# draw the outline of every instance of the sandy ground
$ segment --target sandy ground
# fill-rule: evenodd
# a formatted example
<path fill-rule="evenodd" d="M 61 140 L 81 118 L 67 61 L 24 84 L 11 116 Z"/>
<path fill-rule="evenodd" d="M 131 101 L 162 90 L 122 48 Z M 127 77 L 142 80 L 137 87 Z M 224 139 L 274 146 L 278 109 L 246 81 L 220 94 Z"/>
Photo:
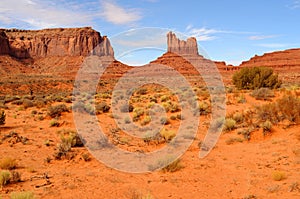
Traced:
<path fill-rule="evenodd" d="M 3 136 L 13 131 L 20 136 L 26 137 L 30 140 L 25 144 L 4 140 L 0 146 L 0 158 L 11 157 L 17 160 L 17 166 L 15 170 L 21 173 L 21 182 L 8 184 L 0 191 L 0 195 L 4 198 L 9 198 L 10 193 L 14 191 L 32 191 L 37 198 L 130 198 L 172 198 L 176 199 L 197 198 L 287 198 L 300 198 L 300 125 L 294 125 L 287 127 L 283 125 L 274 126 L 270 134 L 263 136 L 262 130 L 253 132 L 250 141 L 228 143 L 229 139 L 240 137 L 235 130 L 223 133 L 215 147 L 208 156 L 202 159 L 198 158 L 199 150 L 198 143 L 204 137 L 207 127 L 205 123 L 209 118 L 202 115 L 197 137 L 181 159 L 182 168 L 175 172 L 167 172 L 159 171 L 143 174 L 134 174 L 118 171 L 108 167 L 91 156 L 91 161 L 85 161 L 81 155 L 90 153 L 83 147 L 72 148 L 71 152 L 75 156 L 69 159 L 55 160 L 53 155 L 60 140 L 59 132 L 70 129 L 75 130 L 72 113 L 63 113 L 59 120 L 60 127 L 50 127 L 51 118 L 46 116 L 47 108 L 38 109 L 34 107 L 26 109 L 19 108 L 22 106 L 8 104 L 6 124 L 0 127 L 0 135 Z M 247 103 L 241 104 L 234 103 L 227 106 L 227 114 L 236 110 L 241 111 L 260 103 L 268 102 L 258 101 L 245 93 Z M 109 115 L 110 113 L 100 114 L 101 123 L 109 129 L 112 119 Z M 32 110 L 36 110 L 46 117 L 41 122 L 36 115 L 32 115 Z M 277 181 L 272 177 L 277 171 L 284 175 L 284 179 Z M 48 164 L 46 158 L 51 159 Z M 51 144 L 46 146 L 45 141 Z M 233 97 L 228 96 L 229 100 Z"/>

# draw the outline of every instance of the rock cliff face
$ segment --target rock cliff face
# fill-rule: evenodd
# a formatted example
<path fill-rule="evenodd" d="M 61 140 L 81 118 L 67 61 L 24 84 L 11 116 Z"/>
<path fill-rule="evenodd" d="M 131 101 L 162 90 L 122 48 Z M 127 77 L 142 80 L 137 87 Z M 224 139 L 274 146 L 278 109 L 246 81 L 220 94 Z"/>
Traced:
<path fill-rule="evenodd" d="M 65 56 L 86 56 L 92 54 L 102 56 L 114 56 L 113 50 L 107 37 L 101 37 L 100 33 L 96 31 L 89 27 L 83 28 L 62 28 L 38 30 L 28 30 L 6 29 L 0 29 L 0 55 L 7 54 L 19 59 L 34 58 L 40 58 L 56 56 L 62 57 Z"/>
<path fill-rule="evenodd" d="M 271 67 L 275 69 L 275 70 L 299 68 L 300 66 L 300 49 L 289 49 L 289 50 L 273 52 L 274 53 L 267 53 L 261 56 L 256 56 L 252 57 L 249 61 L 245 61 L 239 66 L 244 67 L 257 67 L 262 66 Z"/>
<path fill-rule="evenodd" d="M 167 38 L 168 52 L 169 52 L 173 53 L 187 55 L 185 54 L 192 55 L 198 55 L 198 50 L 196 38 L 192 37 L 188 38 L 187 41 L 181 40 L 178 39 L 174 33 L 170 32 L 167 34 Z"/>
<path fill-rule="evenodd" d="M 6 32 L 0 31 L 0 54 L 8 54 L 9 52 L 9 42 L 7 37 L 5 33 Z"/>

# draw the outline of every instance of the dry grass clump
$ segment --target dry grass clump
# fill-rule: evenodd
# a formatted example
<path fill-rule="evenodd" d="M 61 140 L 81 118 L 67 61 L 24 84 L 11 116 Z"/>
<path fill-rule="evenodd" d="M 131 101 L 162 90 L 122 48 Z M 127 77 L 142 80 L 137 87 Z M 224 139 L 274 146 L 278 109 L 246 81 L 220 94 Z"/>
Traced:
<path fill-rule="evenodd" d="M 11 175 L 9 171 L 5 170 L 1 170 L 3 171 L 0 171 L 0 191 L 3 187 L 3 186 L 7 185 L 10 181 L 10 175 Z"/>
<path fill-rule="evenodd" d="M 271 89 L 267 88 L 261 88 L 254 90 L 251 95 L 256 99 L 259 100 L 269 100 L 275 96 L 273 91 Z"/>
<path fill-rule="evenodd" d="M 21 192 L 12 192 L 10 198 L 13 199 L 34 199 L 35 197 L 33 192 L 29 191 L 25 191 Z"/>
<path fill-rule="evenodd" d="M 284 172 L 280 171 L 274 171 L 272 174 L 272 179 L 275 181 L 280 181 L 286 179 L 286 174 Z"/>
<path fill-rule="evenodd" d="M 0 162 L 0 167 L 1 169 L 10 170 L 15 169 L 17 165 L 16 160 L 12 158 L 8 157 L 1 159 Z"/>
<path fill-rule="evenodd" d="M 4 111 L 2 111 L 4 110 L 0 111 L 0 125 L 4 125 L 5 123 L 6 115 Z"/>
<path fill-rule="evenodd" d="M 69 112 L 69 110 L 65 104 L 61 104 L 54 106 L 50 106 L 48 109 L 48 115 L 53 118 L 57 118 L 60 117 L 63 112 Z"/>
<path fill-rule="evenodd" d="M 286 95 L 279 99 L 275 102 L 256 107 L 257 115 L 259 120 L 263 121 L 267 121 L 268 119 L 271 123 L 275 124 L 286 119 L 287 120 L 294 123 L 300 123 L 300 99 L 294 95 Z"/>

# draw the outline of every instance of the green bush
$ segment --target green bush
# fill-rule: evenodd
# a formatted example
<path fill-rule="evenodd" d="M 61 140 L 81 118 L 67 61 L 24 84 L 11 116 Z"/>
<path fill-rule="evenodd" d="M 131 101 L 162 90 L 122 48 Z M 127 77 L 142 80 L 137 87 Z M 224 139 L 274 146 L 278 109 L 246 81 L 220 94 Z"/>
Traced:
<path fill-rule="evenodd" d="M 0 125 L 4 125 L 5 123 L 6 115 L 4 111 L 1 111 L 0 114 Z"/>
<path fill-rule="evenodd" d="M 278 75 L 273 73 L 273 69 L 264 67 L 255 67 L 247 68 L 247 67 L 241 69 L 232 76 L 233 84 L 239 89 L 256 89 L 264 87 L 269 88 L 279 88 L 281 84 L 281 80 L 278 80 Z"/>

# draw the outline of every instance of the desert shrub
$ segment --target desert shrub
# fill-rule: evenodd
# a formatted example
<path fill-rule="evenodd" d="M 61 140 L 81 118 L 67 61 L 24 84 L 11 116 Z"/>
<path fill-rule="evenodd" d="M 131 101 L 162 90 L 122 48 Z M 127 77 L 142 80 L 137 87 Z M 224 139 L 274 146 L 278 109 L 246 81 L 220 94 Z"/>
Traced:
<path fill-rule="evenodd" d="M 34 106 L 34 103 L 29 99 L 24 99 L 22 105 L 23 103 L 23 107 L 26 109 Z"/>
<path fill-rule="evenodd" d="M 231 137 L 233 138 L 229 138 L 224 142 L 228 145 L 230 145 L 237 142 L 243 142 L 243 139 L 238 137 Z"/>
<path fill-rule="evenodd" d="M 238 124 L 242 123 L 244 121 L 244 117 L 242 113 L 238 112 L 234 113 L 232 117 L 236 122 Z"/>
<path fill-rule="evenodd" d="M 172 140 L 176 135 L 176 133 L 174 131 L 168 130 L 164 128 L 160 131 L 160 134 L 163 139 L 164 138 L 165 141 L 168 142 Z"/>
<path fill-rule="evenodd" d="M 147 89 L 145 88 L 139 88 L 136 92 L 137 95 L 143 95 L 147 94 Z"/>
<path fill-rule="evenodd" d="M 60 123 L 59 124 L 58 120 L 54 119 L 50 121 L 50 127 L 59 127 Z"/>
<path fill-rule="evenodd" d="M 259 120 L 264 122 L 265 121 L 269 120 L 270 122 L 274 123 L 274 124 L 279 122 L 280 121 L 279 114 L 277 107 L 275 103 L 268 103 L 270 104 L 266 104 L 259 106 L 256 107 L 257 116 Z"/>
<path fill-rule="evenodd" d="M 121 106 L 120 109 L 120 110 L 122 113 L 131 112 L 135 109 L 134 108 L 132 104 L 125 104 Z"/>
<path fill-rule="evenodd" d="M 143 115 L 144 113 L 144 109 L 142 108 L 136 107 L 138 108 L 134 108 L 133 112 L 135 113 L 137 117 L 139 117 Z"/>
<path fill-rule="evenodd" d="M 146 125 L 150 123 L 151 121 L 151 117 L 149 116 L 145 116 L 141 123 L 141 125 Z"/>
<path fill-rule="evenodd" d="M 165 172 L 174 172 L 179 170 L 183 168 L 182 164 L 181 163 L 181 159 L 178 159 L 174 161 L 163 168 L 161 169 Z"/>
<path fill-rule="evenodd" d="M 282 98 L 277 100 L 277 106 L 283 118 L 289 120 L 289 121 L 299 123 L 300 121 L 300 99 L 293 95 L 285 95 L 287 96 L 283 96 Z"/>
<path fill-rule="evenodd" d="M 81 112 L 81 113 L 85 111 L 85 104 L 81 101 L 77 101 L 79 102 L 74 103 L 72 107 L 73 110 L 77 112 Z"/>
<path fill-rule="evenodd" d="M 278 171 L 274 171 L 272 174 L 272 179 L 275 181 L 280 181 L 286 179 L 286 176 L 284 172 Z"/>
<path fill-rule="evenodd" d="M 166 112 L 176 112 L 180 110 L 180 109 L 177 103 L 174 103 L 170 101 L 166 101 L 168 102 L 163 102 L 162 105 L 164 108 Z"/>
<path fill-rule="evenodd" d="M 208 115 L 206 114 L 210 113 L 210 107 L 208 103 L 204 101 L 200 101 L 199 104 L 199 109 L 200 115 Z"/>
<path fill-rule="evenodd" d="M 273 69 L 264 67 L 253 67 L 249 68 L 243 68 L 234 74 L 232 80 L 233 80 L 233 84 L 239 89 L 256 89 L 264 87 L 271 88 L 279 88 L 281 84 L 281 83 L 278 79 L 278 75 L 273 73 Z"/>
<path fill-rule="evenodd" d="M 161 102 L 165 102 L 171 99 L 170 98 L 170 97 L 166 95 L 162 95 L 164 96 L 161 96 Z"/>
<path fill-rule="evenodd" d="M 10 172 L 5 170 L 1 170 L 3 171 L 0 171 L 0 188 L 1 188 L 10 182 Z"/>
<path fill-rule="evenodd" d="M 106 102 L 102 102 L 99 104 L 97 104 L 95 108 L 96 108 L 96 114 L 101 113 L 105 113 L 109 112 L 110 108 L 110 106 L 108 106 Z"/>
<path fill-rule="evenodd" d="M 161 117 L 163 118 L 160 118 L 160 122 L 162 125 L 166 125 L 170 123 L 169 119 L 165 117 Z"/>
<path fill-rule="evenodd" d="M 67 157 L 68 153 L 69 152 L 70 152 L 72 147 L 80 147 L 84 144 L 81 138 L 76 132 L 72 131 L 68 131 L 63 133 L 66 135 L 61 135 L 61 141 L 58 145 L 55 153 L 54 154 L 55 159 L 60 159 L 63 157 Z"/>
<path fill-rule="evenodd" d="M 291 122 L 299 123 L 300 121 L 300 99 L 293 95 L 286 95 L 276 101 L 277 102 L 262 105 L 257 107 L 256 108 L 258 119 L 262 120 L 260 121 L 265 121 L 269 120 L 271 123 L 275 124 L 285 119 L 289 120 Z"/>
<path fill-rule="evenodd" d="M 172 120 L 176 120 L 178 118 L 174 115 L 171 115 L 170 118 Z"/>
<path fill-rule="evenodd" d="M 61 116 L 61 113 L 65 112 L 69 112 L 69 110 L 65 104 L 61 104 L 54 106 L 50 106 L 48 109 L 48 115 L 53 118 L 56 118 Z"/>
<path fill-rule="evenodd" d="M 82 140 L 82 139 L 77 132 L 73 131 L 68 131 L 64 133 L 68 135 L 65 136 L 61 136 L 61 140 L 62 142 L 66 142 L 71 144 L 71 147 L 82 147 L 84 144 Z"/>
<path fill-rule="evenodd" d="M 0 125 L 4 125 L 5 123 L 6 115 L 4 111 L 2 111 L 4 110 L 0 111 Z"/>
<path fill-rule="evenodd" d="M 273 91 L 271 89 L 267 88 L 261 88 L 254 90 L 251 95 L 256 99 L 259 100 L 269 100 L 275 96 Z"/>
<path fill-rule="evenodd" d="M 87 162 L 91 160 L 91 158 L 89 154 L 87 153 L 85 153 L 81 155 L 83 159 L 83 160 Z"/>
<path fill-rule="evenodd" d="M 262 127 L 264 133 L 269 132 L 271 131 L 272 127 L 272 123 L 268 120 L 264 122 L 261 124 L 261 128 Z"/>
<path fill-rule="evenodd" d="M 9 103 L 14 101 L 22 99 L 18 96 L 6 96 L 4 100 L 5 103 Z"/>
<path fill-rule="evenodd" d="M 54 155 L 55 159 L 61 159 L 62 157 L 67 155 L 67 154 L 71 149 L 71 143 L 67 140 L 62 140 L 61 143 L 58 144 L 57 151 Z"/>
<path fill-rule="evenodd" d="M 223 130 L 226 131 L 230 131 L 234 129 L 235 129 L 236 125 L 236 121 L 235 120 L 231 118 L 227 118 L 225 121 L 224 125 L 223 126 Z"/>
<path fill-rule="evenodd" d="M 10 198 L 13 199 L 34 199 L 35 197 L 34 198 L 34 193 L 29 191 L 24 191 L 22 192 L 12 192 Z"/>
<path fill-rule="evenodd" d="M 11 171 L 11 172 L 10 182 L 16 182 L 14 183 L 19 182 L 21 181 L 21 174 L 19 172 L 15 171 Z"/>
<path fill-rule="evenodd" d="M 241 94 L 242 95 L 238 95 L 236 98 L 237 103 L 246 103 L 247 101 L 245 97 L 245 95 Z"/>
<path fill-rule="evenodd" d="M 130 116 L 129 118 L 128 116 L 124 118 L 125 125 L 126 124 L 130 124 L 131 122 Z"/>
<path fill-rule="evenodd" d="M 16 160 L 12 158 L 8 157 L 1 159 L 0 163 L 0 167 L 1 169 L 10 170 L 15 169 L 17 165 Z"/>
<path fill-rule="evenodd" d="M 11 103 L 14 105 L 22 105 L 23 104 L 23 100 L 16 100 Z"/>

